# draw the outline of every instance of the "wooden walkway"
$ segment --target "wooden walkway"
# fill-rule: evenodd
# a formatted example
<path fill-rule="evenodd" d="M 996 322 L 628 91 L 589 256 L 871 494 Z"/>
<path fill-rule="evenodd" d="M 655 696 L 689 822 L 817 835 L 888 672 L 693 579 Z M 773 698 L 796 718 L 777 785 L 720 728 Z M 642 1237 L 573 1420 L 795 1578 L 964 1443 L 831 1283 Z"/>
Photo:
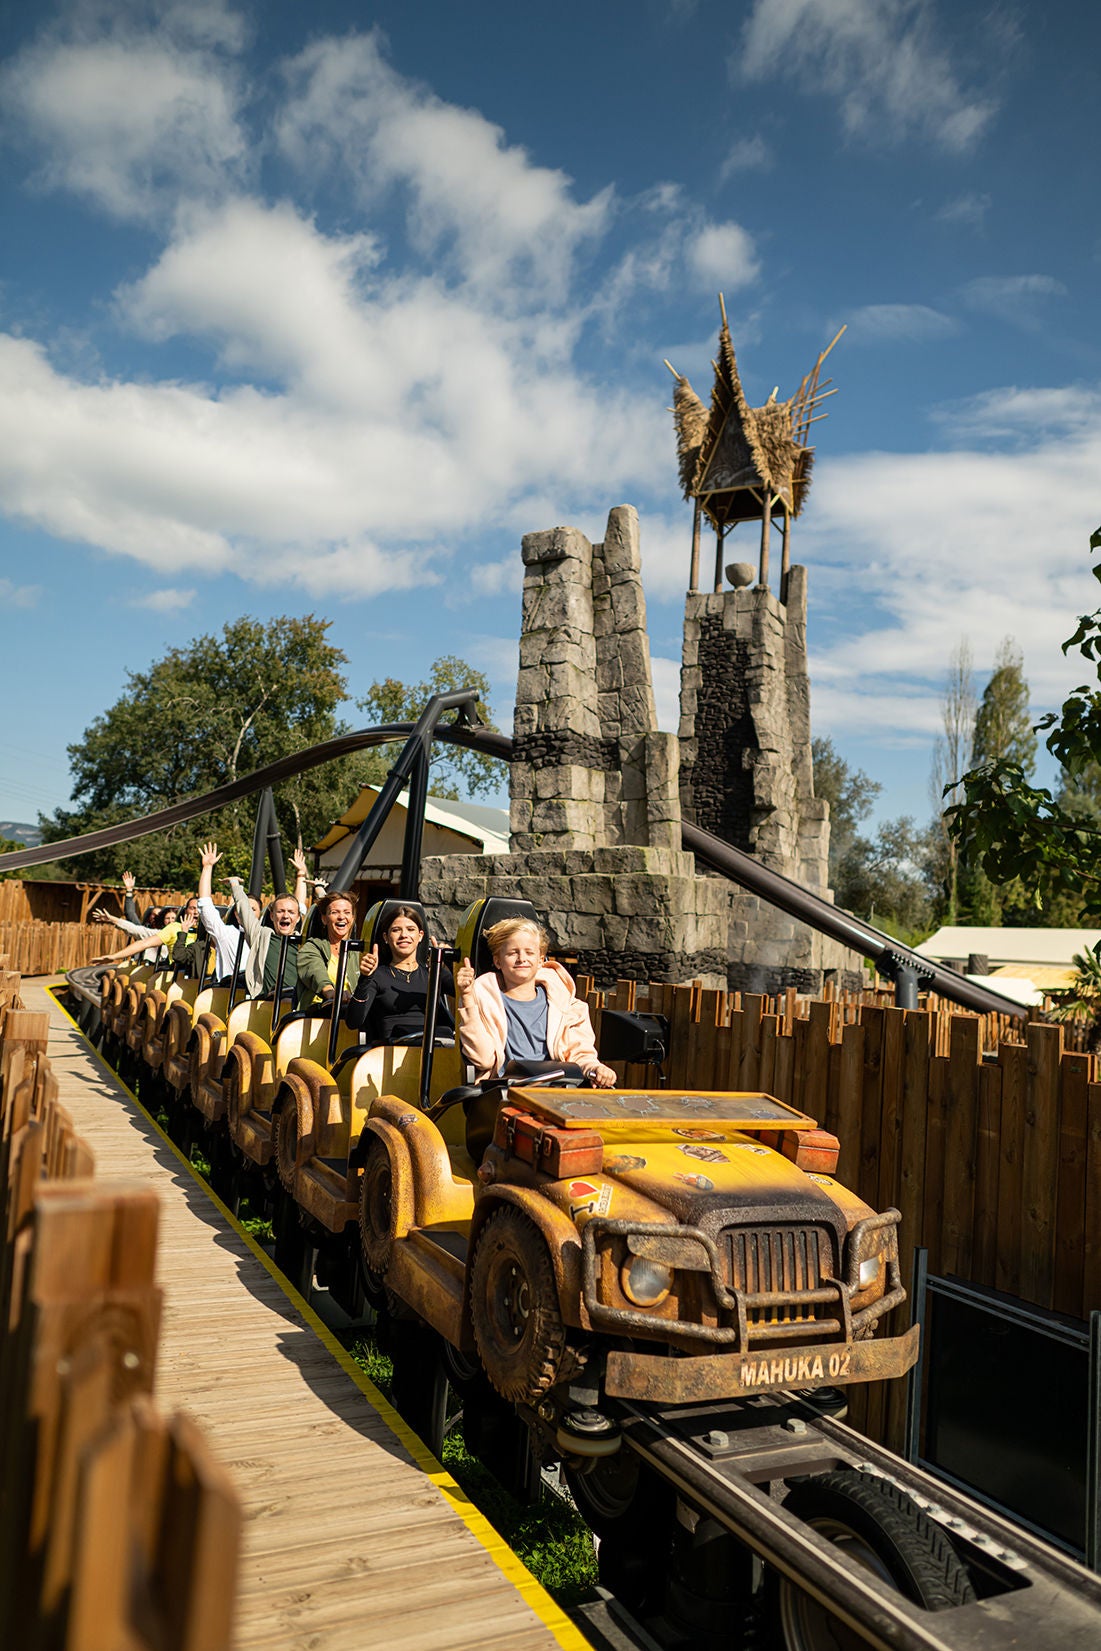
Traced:
<path fill-rule="evenodd" d="M 211 1449 L 227 1465 L 245 1505 L 245 1525 L 236 1642 L 241 1651 L 371 1651 L 471 1651 L 583 1651 L 587 1643 L 259 1250 L 222 1211 L 202 1182 L 98 1057 L 40 982 L 20 988 L 26 1008 L 50 1011 L 49 1058 L 60 1085 L 60 1099 L 95 1152 L 98 1177 L 153 1182 L 162 1199 L 158 1280 L 166 1295 L 156 1395 L 163 1410 L 186 1409 L 203 1428 Z"/>

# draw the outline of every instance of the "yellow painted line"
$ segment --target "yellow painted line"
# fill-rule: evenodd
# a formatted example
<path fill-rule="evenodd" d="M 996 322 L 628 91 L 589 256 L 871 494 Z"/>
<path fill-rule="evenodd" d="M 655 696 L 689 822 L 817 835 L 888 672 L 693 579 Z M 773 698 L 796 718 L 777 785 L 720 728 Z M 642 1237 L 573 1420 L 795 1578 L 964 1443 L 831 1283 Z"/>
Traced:
<path fill-rule="evenodd" d="M 591 1645 L 525 1566 L 455 1480 L 359 1367 L 308 1303 L 290 1283 L 253 1236 L 244 1230 L 223 1201 L 89 1040 L 52 986 L 44 989 L 74 1027 L 96 1060 L 136 1105 L 180 1163 L 262 1265 L 422 1470 L 565 1651 L 592 1651 Z"/>

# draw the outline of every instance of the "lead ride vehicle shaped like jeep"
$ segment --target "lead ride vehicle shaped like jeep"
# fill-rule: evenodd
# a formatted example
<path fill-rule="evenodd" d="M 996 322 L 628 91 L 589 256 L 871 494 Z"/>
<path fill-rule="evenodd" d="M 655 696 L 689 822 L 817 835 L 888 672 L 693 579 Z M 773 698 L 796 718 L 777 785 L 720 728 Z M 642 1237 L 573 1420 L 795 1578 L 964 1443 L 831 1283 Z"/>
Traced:
<path fill-rule="evenodd" d="M 877 1322 L 905 1298 L 898 1271 L 897 1210 L 877 1214 L 833 1177 L 838 1145 L 812 1119 L 765 1095 L 532 1088 L 512 1089 L 479 1170 L 469 1289 L 474 1336 L 488 1376 L 505 1396 L 532 1403 L 574 1366 L 583 1342 L 601 1361 L 605 1395 L 664 1403 L 700 1402 L 780 1388 L 836 1385 L 903 1374 L 917 1357 L 917 1328 L 902 1337 L 873 1341 Z"/>
<path fill-rule="evenodd" d="M 828 1386 L 901 1375 L 916 1359 L 918 1332 L 873 1341 L 876 1325 L 903 1297 L 897 1258 L 897 1210 L 878 1214 L 833 1177 L 838 1143 L 805 1115 L 766 1095 L 543 1087 L 551 1073 L 452 1092 L 427 1114 L 385 1096 L 372 1105 L 359 1213 L 365 1263 L 375 1276 L 463 1353 L 476 1351 L 492 1385 L 507 1399 L 546 1412 L 580 1373 L 606 1396 L 669 1404 L 731 1398 L 780 1388 Z M 465 1144 L 453 1125 L 461 1103 L 467 1114 Z"/>

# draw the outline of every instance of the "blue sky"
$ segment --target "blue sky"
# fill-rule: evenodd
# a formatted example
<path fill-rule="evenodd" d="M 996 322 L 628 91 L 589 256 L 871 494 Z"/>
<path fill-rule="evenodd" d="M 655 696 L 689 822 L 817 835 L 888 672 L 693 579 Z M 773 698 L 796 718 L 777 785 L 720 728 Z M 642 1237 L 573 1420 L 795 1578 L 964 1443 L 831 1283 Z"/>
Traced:
<path fill-rule="evenodd" d="M 809 566 L 814 727 L 885 786 L 880 813 L 927 815 L 929 759 L 950 652 L 966 637 L 981 682 L 1006 634 L 1022 645 L 1038 714 L 1082 675 L 1057 646 L 1095 599 L 1086 541 L 1101 517 L 1101 349 L 1096 321 L 1100 252 L 1095 101 L 1101 31 L 1096 7 L 1060 0 L 1043 8 L 941 0 L 619 0 L 538 8 L 478 0 L 467 3 L 108 3 L 4 8 L 0 40 L 3 243 L 0 247 L 0 603 L 7 716 L 0 740 L 0 818 L 31 819 L 68 799 L 66 746 L 154 656 L 237 615 L 311 611 L 331 617 L 355 696 L 384 674 L 419 679 L 441 652 L 462 653 L 489 674 L 504 726 L 514 693 L 522 533 L 569 521 L 597 536 L 612 504 L 639 506 L 656 686 L 666 727 L 673 720 L 691 516 L 677 489 L 665 356 L 706 396 L 722 289 L 750 400 L 789 394 L 842 321 L 812 492 L 792 549 Z"/>

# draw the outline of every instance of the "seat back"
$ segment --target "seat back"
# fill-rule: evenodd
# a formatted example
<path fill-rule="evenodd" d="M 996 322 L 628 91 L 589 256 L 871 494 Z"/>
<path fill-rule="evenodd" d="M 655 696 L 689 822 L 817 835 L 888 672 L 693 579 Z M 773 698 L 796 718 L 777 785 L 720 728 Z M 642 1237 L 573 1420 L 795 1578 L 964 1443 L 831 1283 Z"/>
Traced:
<path fill-rule="evenodd" d="M 495 896 L 488 896 L 475 901 L 467 909 L 461 921 L 456 941 L 456 947 L 462 958 L 469 958 L 477 975 L 492 970 L 493 961 L 484 937 L 485 931 L 496 923 L 507 918 L 518 917 L 539 924 L 540 920 L 533 904 L 529 900 Z"/>
<path fill-rule="evenodd" d="M 422 939 L 418 946 L 417 959 L 422 966 L 427 964 L 430 947 L 427 914 L 421 901 L 390 898 L 375 903 L 368 911 L 362 927 L 361 936 L 365 951 L 377 944 L 379 948 L 379 962 L 388 964 L 392 961 L 388 945 L 383 937 L 395 915 L 404 907 L 416 914 L 416 919 L 423 932 Z"/>

